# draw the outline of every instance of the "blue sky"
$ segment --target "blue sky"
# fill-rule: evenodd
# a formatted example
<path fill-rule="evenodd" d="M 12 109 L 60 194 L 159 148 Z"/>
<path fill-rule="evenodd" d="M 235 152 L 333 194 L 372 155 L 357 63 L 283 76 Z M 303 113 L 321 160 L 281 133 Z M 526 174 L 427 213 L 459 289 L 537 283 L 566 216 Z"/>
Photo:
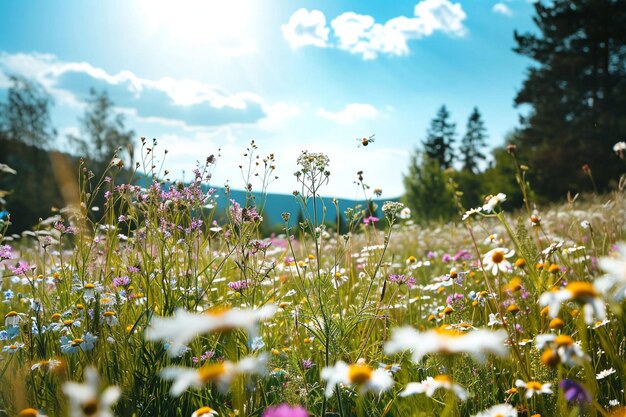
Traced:
<path fill-rule="evenodd" d="M 232 0 L 223 2 L 187 0 L 87 1 L 0 1 L 0 89 L 7 86 L 6 74 L 17 73 L 39 80 L 55 98 L 53 121 L 59 132 L 58 146 L 63 147 L 66 134 L 76 134 L 89 87 L 107 90 L 137 137 L 157 138 L 161 147 L 169 150 L 166 164 L 174 178 L 192 170 L 196 162 L 222 149 L 214 179 L 218 186 L 228 181 L 235 189 L 243 186 L 237 169 L 249 140 L 256 139 L 262 153 L 275 153 L 279 178 L 269 191 L 288 193 L 297 188 L 293 175 L 296 158 L 303 149 L 330 154 L 332 176 L 324 194 L 350 198 L 360 195 L 353 181 L 361 169 L 369 186 L 383 189 L 383 196 L 396 197 L 402 193 L 402 180 L 412 148 L 420 146 L 430 121 L 443 103 L 447 105 L 456 124 L 459 141 L 473 106 L 480 108 L 488 129 L 490 146 L 502 145 L 505 134 L 517 125 L 520 109 L 513 108 L 513 100 L 530 62 L 512 52 L 514 31 L 533 31 L 531 0 L 465 0 L 365 1 L 361 0 L 275 1 Z M 358 147 L 356 138 L 376 134 L 376 141 L 366 148 Z"/>

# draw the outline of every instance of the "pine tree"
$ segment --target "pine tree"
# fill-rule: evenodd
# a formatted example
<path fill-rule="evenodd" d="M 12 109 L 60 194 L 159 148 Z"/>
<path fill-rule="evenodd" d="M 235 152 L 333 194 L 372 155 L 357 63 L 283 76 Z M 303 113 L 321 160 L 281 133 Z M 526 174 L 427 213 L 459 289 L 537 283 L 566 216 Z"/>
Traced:
<path fill-rule="evenodd" d="M 484 160 L 485 156 L 480 150 L 486 146 L 485 140 L 486 138 L 486 129 L 480 113 L 477 107 L 475 107 L 467 122 L 466 133 L 462 140 L 460 151 L 464 171 L 474 173 L 478 173 L 478 159 Z"/>
<path fill-rule="evenodd" d="M 415 150 L 411 157 L 408 174 L 404 176 L 405 193 L 402 199 L 405 204 L 411 209 L 413 216 L 421 222 L 427 222 L 433 220 L 447 220 L 457 213 L 455 205 L 453 192 L 447 185 L 447 179 L 444 171 L 437 160 L 432 159 L 428 155 Z"/>
<path fill-rule="evenodd" d="M 612 153 L 612 145 L 626 137 L 626 28 L 626 2 L 622 0 L 554 0 L 535 3 L 535 22 L 539 31 L 525 34 L 515 33 L 516 52 L 533 60 L 526 79 L 515 100 L 516 105 L 530 105 L 530 112 L 523 118 L 518 147 L 521 158 L 526 160 L 531 169 L 535 190 L 548 198 L 560 198 L 568 191 L 579 191 L 582 184 L 586 184 L 581 167 L 589 163 L 599 188 L 607 188 L 610 179 L 616 178 L 622 171 L 621 161 Z"/>
<path fill-rule="evenodd" d="M 438 162 L 439 166 L 444 170 L 451 167 L 454 157 L 452 145 L 455 141 L 456 131 L 455 133 L 456 125 L 449 121 L 450 114 L 445 105 L 442 105 L 436 116 L 431 122 L 424 145 L 426 155 L 431 159 Z"/>

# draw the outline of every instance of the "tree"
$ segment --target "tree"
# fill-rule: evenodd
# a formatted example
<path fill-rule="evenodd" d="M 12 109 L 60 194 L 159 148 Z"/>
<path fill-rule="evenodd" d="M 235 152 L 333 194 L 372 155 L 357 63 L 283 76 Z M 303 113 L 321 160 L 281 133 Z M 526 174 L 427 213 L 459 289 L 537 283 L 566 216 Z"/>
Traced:
<path fill-rule="evenodd" d="M 485 140 L 486 138 L 486 129 L 480 113 L 477 107 L 475 107 L 468 120 L 465 134 L 462 140 L 460 151 L 461 156 L 461 160 L 463 164 L 463 170 L 474 174 L 478 172 L 478 159 L 484 160 L 485 156 L 480 150 L 486 146 Z"/>
<path fill-rule="evenodd" d="M 427 222 L 433 220 L 447 220 L 458 213 L 455 206 L 453 192 L 447 185 L 447 180 L 446 175 L 439 162 L 426 154 L 415 150 L 411 157 L 408 174 L 404 176 L 405 193 L 402 200 L 411 210 L 413 215 L 418 221 Z"/>
<path fill-rule="evenodd" d="M 610 179 L 619 177 L 622 167 L 620 161 L 612 152 L 612 145 L 626 136 L 626 27 L 626 3 L 622 0 L 555 0 L 535 3 L 535 22 L 539 33 L 515 34 L 516 52 L 532 59 L 536 63 L 529 68 L 527 77 L 515 100 L 516 105 L 530 105 L 529 113 L 521 118 L 522 126 L 517 149 L 527 160 L 534 175 L 534 185 L 539 194 L 549 198 L 561 197 L 568 191 L 579 191 L 581 183 L 585 184 L 581 167 L 586 163 L 591 167 L 598 187 L 606 189 Z"/>
<path fill-rule="evenodd" d="M 53 100 L 41 85 L 22 76 L 13 75 L 9 77 L 11 83 L 5 103 L 0 103 L 0 136 L 6 139 L 15 140 L 34 147 L 44 148 L 55 139 L 56 131 L 51 125 L 50 110 Z"/>
<path fill-rule="evenodd" d="M 107 164 L 116 153 L 121 156 L 117 149 L 128 152 L 132 145 L 132 138 L 135 133 L 131 130 L 125 130 L 125 122 L 123 114 L 115 114 L 114 109 L 114 104 L 110 99 L 106 91 L 98 92 L 94 89 L 90 89 L 90 96 L 87 101 L 87 107 L 84 116 L 80 119 L 81 129 L 86 138 L 82 138 L 71 135 L 67 138 L 78 147 L 79 152 L 96 162 L 102 164 Z"/>
<path fill-rule="evenodd" d="M 456 125 L 449 121 L 450 114 L 443 104 L 436 116 L 431 122 L 424 145 L 426 155 L 431 159 L 438 162 L 439 166 L 443 169 L 450 168 L 454 158 L 452 145 L 455 141 L 455 131 Z"/>

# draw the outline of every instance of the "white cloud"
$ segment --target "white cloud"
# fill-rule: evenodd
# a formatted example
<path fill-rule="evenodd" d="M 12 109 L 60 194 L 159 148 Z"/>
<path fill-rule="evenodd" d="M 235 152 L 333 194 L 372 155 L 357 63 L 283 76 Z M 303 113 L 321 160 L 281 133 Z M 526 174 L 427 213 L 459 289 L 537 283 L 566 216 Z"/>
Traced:
<path fill-rule="evenodd" d="M 343 109 L 337 112 L 332 112 L 321 108 L 317 111 L 317 115 L 323 118 L 335 121 L 336 123 L 343 124 L 351 124 L 358 120 L 375 118 L 380 112 L 373 106 L 369 104 L 359 103 L 352 103 L 346 105 Z"/>
<path fill-rule="evenodd" d="M 415 5 L 413 17 L 399 16 L 390 19 L 383 23 L 377 23 L 372 16 L 360 14 L 351 11 L 343 13 L 331 21 L 335 43 L 338 48 L 360 56 L 367 60 L 374 59 L 380 54 L 403 56 L 410 53 L 408 41 L 412 39 L 418 39 L 429 36 L 436 32 L 440 32 L 453 36 L 464 36 L 467 32 L 467 28 L 463 25 L 466 15 L 460 3 L 454 3 L 450 0 L 422 0 Z M 287 24 L 282 26 L 283 34 L 293 48 L 309 45 L 321 47 L 326 47 L 330 45 L 328 40 L 329 30 L 326 26 L 326 19 L 322 12 L 315 10 L 310 12 L 305 9 L 300 9 L 292 15 Z"/>
<path fill-rule="evenodd" d="M 282 25 L 281 28 L 283 35 L 293 49 L 309 45 L 320 47 L 326 47 L 328 44 L 328 37 L 330 29 L 326 25 L 326 19 L 323 13 L 318 10 L 313 10 L 309 11 L 305 8 L 301 8 L 292 14 L 287 24 Z"/>
<path fill-rule="evenodd" d="M 11 54 L 0 51 L 0 86 L 7 84 L 6 74 L 18 74 L 34 79 L 40 83 L 56 98 L 58 103 L 77 109 L 82 109 L 84 97 L 90 87 L 107 90 L 118 109 L 126 112 L 141 121 L 191 129 L 222 125 L 257 125 L 267 130 L 280 126 L 282 122 L 298 114 L 299 110 L 295 105 L 284 103 L 269 103 L 256 93 L 245 91 L 230 93 L 209 84 L 196 80 L 165 77 L 155 80 L 143 78 L 130 71 L 122 71 L 116 74 L 111 74 L 86 62 L 63 62 L 53 55 L 33 53 L 21 53 Z"/>
<path fill-rule="evenodd" d="M 504 15 L 510 17 L 512 16 L 512 12 L 511 10 L 506 4 L 502 3 L 497 3 L 493 6 L 492 11 L 495 13 Z"/>

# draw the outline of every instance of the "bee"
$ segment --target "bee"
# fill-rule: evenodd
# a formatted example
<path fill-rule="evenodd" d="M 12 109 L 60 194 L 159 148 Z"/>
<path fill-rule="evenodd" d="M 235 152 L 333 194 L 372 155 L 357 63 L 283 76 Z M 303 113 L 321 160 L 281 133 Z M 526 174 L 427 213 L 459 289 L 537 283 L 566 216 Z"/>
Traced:
<path fill-rule="evenodd" d="M 372 135 L 369 137 L 364 137 L 360 139 L 356 139 L 363 147 L 367 146 L 375 141 L 374 136 L 376 135 Z"/>

